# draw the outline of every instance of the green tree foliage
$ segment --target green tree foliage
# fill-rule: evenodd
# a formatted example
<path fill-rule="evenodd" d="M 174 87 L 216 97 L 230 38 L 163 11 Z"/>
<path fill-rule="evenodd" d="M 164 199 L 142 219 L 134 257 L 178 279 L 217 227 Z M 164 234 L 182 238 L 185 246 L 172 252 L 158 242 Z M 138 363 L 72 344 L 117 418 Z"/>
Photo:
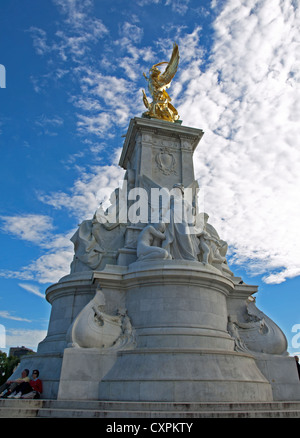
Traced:
<path fill-rule="evenodd" d="M 0 350 L 0 385 L 1 385 L 6 382 L 6 381 L 11 375 L 16 366 L 20 363 L 20 358 L 13 356 L 9 356 L 8 358 L 6 353 Z"/>

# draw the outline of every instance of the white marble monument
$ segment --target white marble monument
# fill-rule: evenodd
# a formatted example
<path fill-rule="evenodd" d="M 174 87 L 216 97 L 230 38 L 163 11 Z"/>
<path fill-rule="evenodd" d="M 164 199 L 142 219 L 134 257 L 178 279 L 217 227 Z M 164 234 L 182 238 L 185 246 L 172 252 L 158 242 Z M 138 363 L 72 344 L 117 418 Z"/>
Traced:
<path fill-rule="evenodd" d="M 39 344 L 37 356 L 23 359 L 21 367 L 38 368 L 44 383 L 44 394 L 46 398 L 138 401 L 231 402 L 284 400 L 300 400 L 300 386 L 294 358 L 288 356 L 286 336 L 275 323 L 258 309 L 252 296 L 258 287 L 245 284 L 231 272 L 226 259 L 227 244 L 210 223 L 208 215 L 199 209 L 197 198 L 198 187 L 193 170 L 193 154 L 203 135 L 202 130 L 186 127 L 179 124 L 144 117 L 131 119 L 119 164 L 126 170 L 124 184 L 113 192 L 111 209 L 97 211 L 92 219 L 83 222 L 73 237 L 74 255 L 70 274 L 47 289 L 46 296 L 52 307 L 47 337 Z"/>
<path fill-rule="evenodd" d="M 209 222 L 209 218 L 198 198 L 198 187 L 193 168 L 193 154 L 203 135 L 203 130 L 183 126 L 167 91 L 179 65 L 179 47 L 174 44 L 170 61 L 155 64 L 145 76 L 152 103 L 143 90 L 143 100 L 147 110 L 142 117 L 130 121 L 119 164 L 127 171 L 123 185 L 115 189 L 111 196 L 111 206 L 105 211 L 100 207 L 91 219 L 83 221 L 71 240 L 74 244 L 74 256 L 70 274 L 48 289 L 46 295 L 52 309 L 47 336 L 39 345 L 37 355 L 23 359 L 22 368 L 37 368 L 44 383 L 44 398 L 97 400 L 191 402 L 267 402 L 275 400 L 300 400 L 300 387 L 295 360 L 287 355 L 287 340 L 279 327 L 256 307 L 253 295 L 258 288 L 245 284 L 231 272 L 226 261 L 227 244 Z M 157 67 L 168 64 L 163 72 Z"/>

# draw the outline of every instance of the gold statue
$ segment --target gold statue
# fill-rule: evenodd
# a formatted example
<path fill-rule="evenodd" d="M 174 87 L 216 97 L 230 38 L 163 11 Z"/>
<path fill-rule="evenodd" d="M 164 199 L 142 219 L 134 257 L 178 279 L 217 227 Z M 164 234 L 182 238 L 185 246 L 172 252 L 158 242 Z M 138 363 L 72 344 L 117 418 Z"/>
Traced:
<path fill-rule="evenodd" d="M 143 74 L 148 83 L 148 88 L 153 100 L 150 104 L 143 89 L 143 101 L 148 111 L 142 114 L 145 117 L 154 118 L 164 120 L 171 122 L 175 122 L 179 120 L 179 116 L 177 111 L 171 103 L 171 98 L 165 90 L 170 87 L 171 82 L 177 70 L 179 61 L 179 52 L 178 45 L 174 42 L 172 55 L 169 62 L 161 62 L 152 66 L 152 67 L 149 71 L 149 79 L 144 72 Z M 168 64 L 163 74 L 157 67 L 163 64 Z"/>

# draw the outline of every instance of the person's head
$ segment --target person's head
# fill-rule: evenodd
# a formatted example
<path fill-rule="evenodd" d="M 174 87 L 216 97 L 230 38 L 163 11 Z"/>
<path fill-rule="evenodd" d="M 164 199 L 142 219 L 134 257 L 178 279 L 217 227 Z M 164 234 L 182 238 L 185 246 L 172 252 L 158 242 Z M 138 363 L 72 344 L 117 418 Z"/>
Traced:
<path fill-rule="evenodd" d="M 155 77 L 157 77 L 161 72 L 156 66 L 156 65 L 160 65 L 161 64 L 157 64 L 155 65 L 149 70 L 150 76 Z"/>
<path fill-rule="evenodd" d="M 164 233 L 164 232 L 166 228 L 165 223 L 161 221 L 155 224 L 155 228 L 162 233 Z"/>
<path fill-rule="evenodd" d="M 37 378 L 39 375 L 39 371 L 37 370 L 33 370 L 32 373 L 33 378 Z"/>
<path fill-rule="evenodd" d="M 200 212 L 198 216 L 202 223 L 203 222 L 205 225 L 208 222 L 209 216 L 207 213 L 203 212 L 201 214 Z"/>
<path fill-rule="evenodd" d="M 29 374 L 29 370 L 28 369 L 24 369 L 22 372 L 22 377 L 27 377 Z"/>
<path fill-rule="evenodd" d="M 297 363 L 298 361 L 299 363 L 299 357 L 298 356 L 294 356 L 294 357 Z"/>

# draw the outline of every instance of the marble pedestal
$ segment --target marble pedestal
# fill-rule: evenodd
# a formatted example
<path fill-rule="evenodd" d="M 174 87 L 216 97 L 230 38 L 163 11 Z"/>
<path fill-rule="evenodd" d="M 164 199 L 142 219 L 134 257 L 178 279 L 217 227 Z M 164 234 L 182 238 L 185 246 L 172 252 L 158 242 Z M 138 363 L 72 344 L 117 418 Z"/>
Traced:
<path fill-rule="evenodd" d="M 214 268 L 204 268 L 200 262 L 167 261 L 152 263 L 135 263 L 129 266 L 128 271 L 123 275 L 122 280 L 127 312 L 136 331 L 136 349 L 119 351 L 114 365 L 101 381 L 99 387 L 99 400 L 164 401 L 184 401 L 188 402 L 207 401 L 272 401 L 272 391 L 269 383 L 256 366 L 253 356 L 234 351 L 234 341 L 227 332 L 227 316 L 226 299 L 234 287 L 232 282 L 219 274 Z M 94 280 L 104 287 L 101 273 L 95 273 Z"/>

